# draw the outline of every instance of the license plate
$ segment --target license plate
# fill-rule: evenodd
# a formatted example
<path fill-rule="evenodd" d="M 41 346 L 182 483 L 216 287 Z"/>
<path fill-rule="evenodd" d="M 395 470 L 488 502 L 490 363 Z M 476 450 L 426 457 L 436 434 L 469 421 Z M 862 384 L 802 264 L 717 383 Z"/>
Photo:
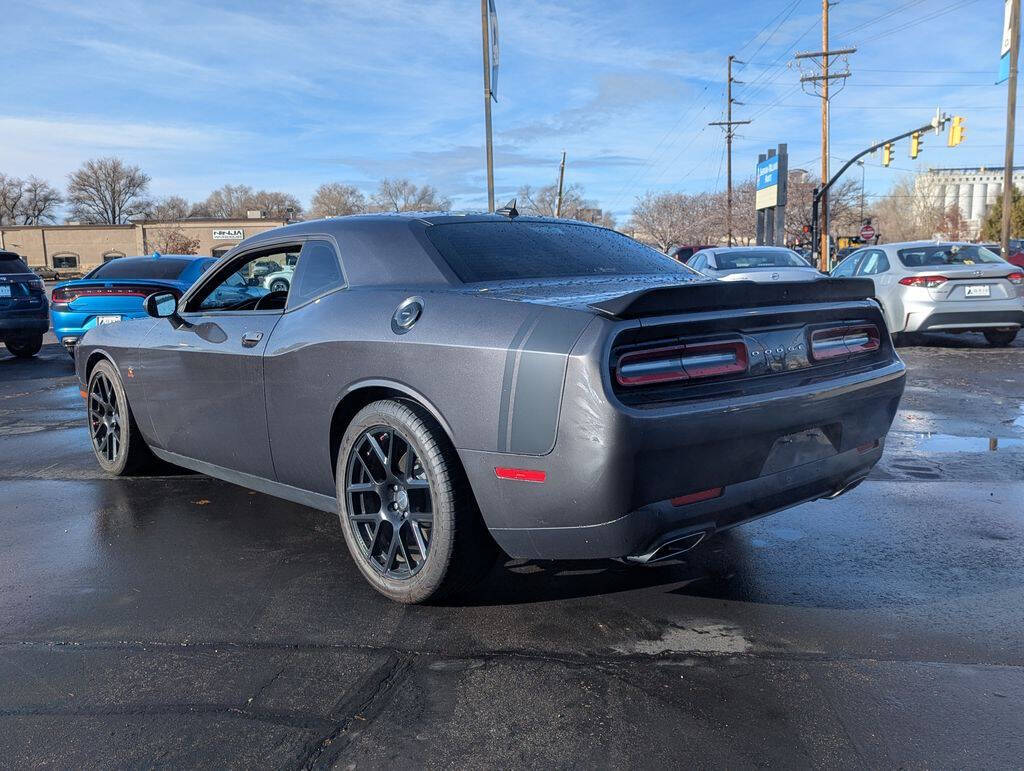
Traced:
<path fill-rule="evenodd" d="M 990 285 L 969 285 L 965 287 L 965 297 L 990 297 Z"/>
<path fill-rule="evenodd" d="M 102 315 L 96 317 L 96 325 L 110 324 L 115 323 L 120 321 L 122 317 L 119 315 Z"/>
<path fill-rule="evenodd" d="M 11 288 L 9 285 L 0 285 L 0 297 L 12 297 Z"/>

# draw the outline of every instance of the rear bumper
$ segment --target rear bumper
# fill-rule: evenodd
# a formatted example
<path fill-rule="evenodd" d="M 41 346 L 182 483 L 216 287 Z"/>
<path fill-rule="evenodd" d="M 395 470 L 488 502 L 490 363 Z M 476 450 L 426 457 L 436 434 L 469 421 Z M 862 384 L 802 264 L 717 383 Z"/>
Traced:
<path fill-rule="evenodd" d="M 979 310 L 960 312 L 935 312 L 926 316 L 913 331 L 944 330 L 961 330 L 1024 326 L 1024 309 L 1009 310 Z"/>
<path fill-rule="evenodd" d="M 720 495 L 710 500 L 675 507 L 670 500 L 656 502 L 611 521 L 588 526 L 556 528 L 507 528 L 492 532 L 507 553 L 520 558 L 586 559 L 620 557 L 639 562 L 655 561 L 667 552 L 662 550 L 679 541 L 694 545 L 701 539 L 743 523 L 804 502 L 841 493 L 864 479 L 881 456 L 883 446 L 881 442 L 865 453 L 855 449 L 821 460 L 725 487 Z"/>
<path fill-rule="evenodd" d="M 898 359 L 880 368 L 770 393 L 641 410 L 621 407 L 585 388 L 566 391 L 555 450 L 542 457 L 462 450 L 460 454 L 485 519 L 497 542 L 512 556 L 527 558 L 614 558 L 641 555 L 682 531 L 713 532 L 805 501 L 836 493 L 865 476 L 881 456 L 882 441 L 891 424 L 904 388 L 905 368 Z M 798 432 L 820 428 L 831 444 L 830 455 L 785 467 L 769 461 L 778 440 Z M 546 482 L 536 483 L 496 478 L 495 466 L 544 470 Z M 671 499 L 719 486 L 725 489 L 718 498 L 674 507 Z M 570 383 L 593 383 L 597 373 L 572 372 L 581 363 L 570 358 Z"/>
<path fill-rule="evenodd" d="M 145 317 L 147 314 L 143 311 L 135 310 L 130 312 L 118 311 L 94 311 L 87 312 L 59 311 L 53 310 L 52 317 L 54 332 L 60 342 L 64 343 L 65 339 L 70 340 L 72 345 L 88 331 L 96 326 L 96 317 L 106 315 L 120 316 L 122 320 L 126 320 Z"/>
<path fill-rule="evenodd" d="M 41 316 L 37 314 L 22 316 L 0 317 L 0 339 L 24 337 L 45 334 L 49 328 L 49 319 L 45 311 Z"/>

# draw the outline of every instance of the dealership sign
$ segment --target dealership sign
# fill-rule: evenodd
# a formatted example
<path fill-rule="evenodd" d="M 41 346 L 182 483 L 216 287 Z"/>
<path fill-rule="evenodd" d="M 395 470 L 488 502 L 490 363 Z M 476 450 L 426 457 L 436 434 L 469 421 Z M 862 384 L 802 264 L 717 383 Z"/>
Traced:
<path fill-rule="evenodd" d="M 755 209 L 772 208 L 778 204 L 779 190 L 779 158 L 776 154 L 758 163 L 756 169 L 757 175 L 756 186 Z"/>
<path fill-rule="evenodd" d="M 214 229 L 212 232 L 212 237 L 214 241 L 225 240 L 240 240 L 244 239 L 244 231 L 241 227 L 234 229 Z"/>

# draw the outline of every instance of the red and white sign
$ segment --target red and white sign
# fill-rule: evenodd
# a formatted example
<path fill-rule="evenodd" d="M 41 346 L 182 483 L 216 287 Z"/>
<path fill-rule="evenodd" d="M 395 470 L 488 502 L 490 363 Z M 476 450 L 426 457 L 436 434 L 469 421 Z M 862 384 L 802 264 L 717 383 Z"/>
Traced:
<path fill-rule="evenodd" d="M 870 225 L 864 225 L 860 231 L 860 238 L 865 242 L 872 240 L 876 234 L 875 229 Z"/>

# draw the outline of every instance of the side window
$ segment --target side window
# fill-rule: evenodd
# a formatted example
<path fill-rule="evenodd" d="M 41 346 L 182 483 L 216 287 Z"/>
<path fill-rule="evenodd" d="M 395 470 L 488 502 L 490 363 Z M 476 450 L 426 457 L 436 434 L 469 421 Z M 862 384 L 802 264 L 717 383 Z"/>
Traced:
<path fill-rule="evenodd" d="M 862 261 L 856 272 L 856 275 L 874 275 L 882 273 L 888 270 L 890 266 L 887 258 L 884 252 L 880 250 L 870 250 Z"/>
<path fill-rule="evenodd" d="M 706 259 L 704 255 L 699 255 L 690 260 L 688 264 L 695 269 L 699 271 L 703 269 L 705 264 L 705 259 Z"/>
<path fill-rule="evenodd" d="M 343 286 L 344 280 L 333 245 L 326 241 L 312 240 L 304 244 L 298 257 L 298 261 L 294 271 L 294 278 L 288 297 L 287 307 L 290 309 L 316 298 L 325 293 Z"/>
<path fill-rule="evenodd" d="M 858 261 L 860 260 L 863 254 L 862 252 L 855 252 L 837 265 L 831 272 L 831 276 L 836 277 L 852 277 Z"/>
<path fill-rule="evenodd" d="M 272 288 L 273 277 L 279 274 L 280 266 L 286 263 L 288 257 L 298 252 L 297 245 L 258 252 L 242 258 L 241 263 L 233 261 L 227 273 L 221 271 L 203 291 L 192 299 L 187 310 L 208 312 L 213 311 L 282 310 L 285 306 L 288 291 L 277 291 L 277 287 Z"/>

